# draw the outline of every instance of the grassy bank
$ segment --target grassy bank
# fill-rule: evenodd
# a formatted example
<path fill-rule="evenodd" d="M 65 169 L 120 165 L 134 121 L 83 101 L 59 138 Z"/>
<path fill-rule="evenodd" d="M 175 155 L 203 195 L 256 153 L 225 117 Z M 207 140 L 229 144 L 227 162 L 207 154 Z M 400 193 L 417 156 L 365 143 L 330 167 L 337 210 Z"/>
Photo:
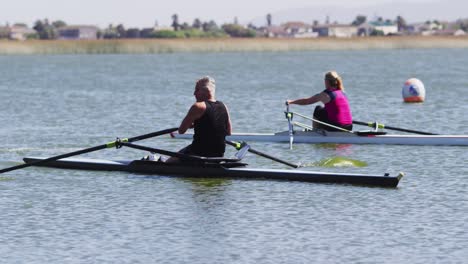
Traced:
<path fill-rule="evenodd" d="M 329 50 L 355 50 L 433 48 L 468 48 L 468 37 L 428 37 L 416 36 L 414 37 L 390 37 L 328 38 L 306 39 L 232 39 L 228 38 L 202 39 L 142 39 L 75 41 L 65 41 L 61 40 L 49 41 L 32 40 L 28 41 L 0 41 L 0 55 L 17 54 L 126 54 L 130 53 L 141 54 L 183 52 L 209 52 L 286 51 Z"/>

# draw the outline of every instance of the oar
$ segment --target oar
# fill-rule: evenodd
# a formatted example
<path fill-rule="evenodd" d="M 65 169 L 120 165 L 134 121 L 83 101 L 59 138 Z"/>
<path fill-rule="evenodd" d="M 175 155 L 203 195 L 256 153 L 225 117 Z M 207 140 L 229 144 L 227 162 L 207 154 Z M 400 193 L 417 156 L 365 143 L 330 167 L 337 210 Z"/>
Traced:
<path fill-rule="evenodd" d="M 318 123 L 335 129 L 340 131 L 347 132 L 353 134 L 354 134 L 354 132 L 337 126 L 335 126 L 331 124 L 318 120 L 317 119 L 306 116 L 299 113 L 293 112 L 291 112 L 292 114 L 297 115 L 306 119 L 309 120 L 313 121 Z"/>
<path fill-rule="evenodd" d="M 57 160 L 65 158 L 82 154 L 91 152 L 107 148 L 111 148 L 116 146 L 117 140 L 105 144 L 72 152 L 60 155 L 29 163 L 27 163 L 11 167 L 0 170 L 0 173 L 2 173 L 27 167 L 37 165 L 45 164 L 48 162 Z M 132 142 L 141 140 L 162 135 L 170 133 L 177 130 L 179 128 L 171 128 L 163 130 L 130 138 L 119 139 L 123 142 Z"/>
<path fill-rule="evenodd" d="M 223 161 L 232 162 L 237 162 L 242 160 L 238 158 L 234 159 L 219 157 L 207 157 L 191 155 L 161 149 L 150 147 L 124 142 L 118 142 L 117 145 L 120 146 L 124 146 L 132 148 L 161 154 L 182 159 L 184 159 L 194 161 L 200 161 L 204 162 L 209 161 L 219 162 Z"/>
<path fill-rule="evenodd" d="M 293 114 L 290 112 L 289 111 L 289 104 L 286 104 L 287 107 L 286 112 L 286 117 L 288 121 L 289 135 L 289 147 L 292 151 L 293 140 L 294 140 L 293 134 L 294 134 L 293 130 L 292 117 Z"/>
<path fill-rule="evenodd" d="M 387 126 L 386 125 L 375 122 L 365 122 L 354 120 L 353 119 L 353 123 L 356 124 L 367 126 L 374 128 L 386 129 L 399 131 L 417 134 L 426 135 L 439 135 L 437 134 L 427 132 L 412 130 L 402 128 Z"/>
<path fill-rule="evenodd" d="M 249 148 L 248 151 L 255 154 L 272 160 L 286 165 L 290 166 L 294 168 L 298 168 L 299 166 L 299 165 L 288 162 L 272 156 L 261 152 L 251 148 Z M 229 145 L 234 146 L 238 151 L 241 147 L 242 149 L 242 144 L 237 142 L 234 142 L 226 140 L 225 142 Z"/>

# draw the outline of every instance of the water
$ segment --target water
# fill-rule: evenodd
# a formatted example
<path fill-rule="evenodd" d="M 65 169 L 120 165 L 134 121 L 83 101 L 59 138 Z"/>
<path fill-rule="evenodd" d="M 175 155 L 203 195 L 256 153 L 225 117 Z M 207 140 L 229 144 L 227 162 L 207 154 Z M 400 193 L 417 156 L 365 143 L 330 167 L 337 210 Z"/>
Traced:
<path fill-rule="evenodd" d="M 330 157 L 346 157 L 368 163 L 367 167 L 312 167 L 306 169 L 327 171 L 365 173 L 407 173 L 396 190 L 342 185 L 266 181 L 177 179 L 159 176 L 149 177 L 129 173 L 99 172 L 28 168 L 0 175 L 0 254 L 2 263 L 336 263 L 467 263 L 468 255 L 468 156 L 466 147 L 349 145 L 295 145 L 292 152 L 286 144 L 252 143 L 254 148 L 290 161 L 311 164 Z M 379 121 L 391 126 L 448 134 L 468 134 L 467 73 L 468 49 L 435 49 L 431 50 L 402 50 L 326 52 L 170 54 L 150 55 L 0 56 L 0 135 L 3 140 L 0 149 L 0 164 L 2 168 L 15 165 L 25 156 L 52 156 L 112 141 L 117 137 L 129 137 L 178 126 L 193 100 L 193 81 L 206 74 L 216 78 L 218 99 L 224 101 L 231 111 L 234 132 L 274 132 L 288 129 L 283 112 L 285 99 L 309 96 L 323 89 L 323 73 L 333 68 L 342 74 L 355 119 L 362 121 Z M 425 104 L 403 104 L 400 90 L 405 80 L 415 76 L 425 83 L 427 98 Z M 127 149 L 110 149 L 83 155 L 89 157 L 112 158 L 138 158 L 147 154 L 140 151 Z M 188 144 L 164 136 L 139 142 L 154 147 L 176 150 Z M 281 165 L 249 153 L 246 158 L 252 167 L 285 168 Z M 294 111 L 311 115 L 313 106 L 292 106 Z M 230 148 L 227 155 L 235 154 Z"/>

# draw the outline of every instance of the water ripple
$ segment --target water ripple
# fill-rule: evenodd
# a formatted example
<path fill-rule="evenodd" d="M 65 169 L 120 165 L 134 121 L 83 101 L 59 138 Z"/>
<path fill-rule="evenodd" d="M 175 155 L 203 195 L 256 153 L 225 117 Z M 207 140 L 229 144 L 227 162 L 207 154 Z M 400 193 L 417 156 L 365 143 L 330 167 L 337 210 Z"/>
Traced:
<path fill-rule="evenodd" d="M 468 176 L 466 148 L 362 145 L 318 145 L 296 144 L 291 152 L 285 144 L 250 142 L 254 148 L 290 161 L 312 164 L 335 156 L 366 162 L 366 167 L 312 167 L 307 170 L 361 173 L 395 174 L 402 170 L 406 174 L 397 190 L 333 184 L 320 184 L 258 180 L 188 179 L 114 172 L 71 171 L 30 167 L 0 176 L 0 254 L 6 263 L 439 263 L 466 263 L 468 210 L 467 189 Z M 5 167 L 16 165 L 23 156 L 52 156 L 106 143 L 118 137 L 128 137 L 177 126 L 191 104 L 194 82 L 199 76 L 212 75 L 217 79 L 217 96 L 229 106 L 235 132 L 272 132 L 288 129 L 283 114 L 285 99 L 311 95 L 323 89 L 323 72 L 333 68 L 342 74 L 355 118 L 364 121 L 378 121 L 389 125 L 439 133 L 468 134 L 467 105 L 463 103 L 466 85 L 465 71 L 468 52 L 463 49 L 403 50 L 266 53 L 244 53 L 76 56 L 1 56 L 0 113 L 2 118 L 0 164 Z M 401 85 L 410 77 L 420 78 L 426 85 L 427 99 L 424 104 L 402 104 Z M 122 148 L 97 151 L 83 156 L 88 157 L 115 159 L 143 157 L 144 152 Z M 141 142 L 150 146 L 177 150 L 189 143 L 162 136 Z M 280 168 L 285 167 L 249 153 L 246 159 L 253 167 Z M 311 114 L 313 107 L 296 107 L 298 112 Z M 236 151 L 230 148 L 226 154 L 233 155 Z"/>

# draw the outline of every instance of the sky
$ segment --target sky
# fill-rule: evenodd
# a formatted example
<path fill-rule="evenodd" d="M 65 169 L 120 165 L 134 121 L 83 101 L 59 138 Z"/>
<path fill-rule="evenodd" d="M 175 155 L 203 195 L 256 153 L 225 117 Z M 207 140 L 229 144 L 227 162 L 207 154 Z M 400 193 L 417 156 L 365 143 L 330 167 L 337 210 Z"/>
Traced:
<path fill-rule="evenodd" d="M 35 20 L 47 18 L 51 21 L 62 20 L 69 24 L 78 25 L 95 25 L 103 28 L 111 24 L 116 25 L 121 23 L 127 28 L 135 27 L 139 28 L 152 27 L 156 22 L 161 26 L 171 24 L 171 15 L 177 14 L 180 22 L 187 22 L 191 24 L 196 17 L 204 21 L 214 20 L 218 25 L 234 22 L 235 17 L 240 24 L 252 23 L 258 26 L 266 24 L 266 14 L 272 14 L 274 25 L 287 21 L 302 21 L 310 24 L 314 19 L 323 22 L 328 15 L 330 20 L 342 23 L 349 23 L 359 14 L 366 15 L 370 21 L 375 16 L 392 19 L 401 14 L 409 22 L 422 22 L 435 19 L 446 21 L 453 21 L 459 18 L 468 18 L 468 0 L 330 0 L 326 1 L 320 0 L 233 0 L 229 1 L 217 0 L 77 0 L 0 0 L 0 25 L 18 23 L 25 23 L 32 27 Z"/>

